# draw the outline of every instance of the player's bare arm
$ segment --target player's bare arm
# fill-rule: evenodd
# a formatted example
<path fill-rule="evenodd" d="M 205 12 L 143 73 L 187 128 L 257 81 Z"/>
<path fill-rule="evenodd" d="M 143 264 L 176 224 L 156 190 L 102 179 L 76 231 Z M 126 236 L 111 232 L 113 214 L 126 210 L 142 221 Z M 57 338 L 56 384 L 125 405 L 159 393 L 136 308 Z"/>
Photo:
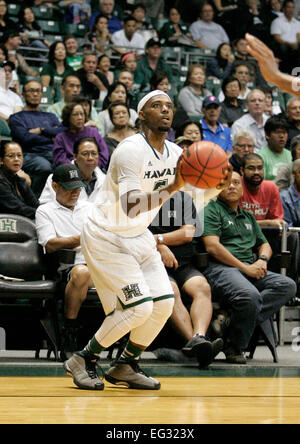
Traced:
<path fill-rule="evenodd" d="M 245 37 L 248 44 L 248 52 L 258 61 L 261 72 L 264 78 L 286 92 L 295 96 L 300 97 L 300 78 L 292 76 L 288 74 L 282 73 L 279 69 L 273 52 L 261 41 L 255 37 L 247 33 Z"/>

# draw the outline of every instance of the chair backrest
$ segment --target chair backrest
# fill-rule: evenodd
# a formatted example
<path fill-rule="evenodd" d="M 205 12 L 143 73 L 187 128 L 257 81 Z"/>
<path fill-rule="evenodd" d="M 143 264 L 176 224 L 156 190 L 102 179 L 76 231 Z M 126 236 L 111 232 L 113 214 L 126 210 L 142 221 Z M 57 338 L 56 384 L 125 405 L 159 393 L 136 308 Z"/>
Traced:
<path fill-rule="evenodd" d="M 36 230 L 34 222 L 22 216 L 10 214 L 0 214 L 0 274 L 8 277 L 29 280 L 38 280 L 42 279 L 46 271 L 43 249 L 38 243 Z"/>

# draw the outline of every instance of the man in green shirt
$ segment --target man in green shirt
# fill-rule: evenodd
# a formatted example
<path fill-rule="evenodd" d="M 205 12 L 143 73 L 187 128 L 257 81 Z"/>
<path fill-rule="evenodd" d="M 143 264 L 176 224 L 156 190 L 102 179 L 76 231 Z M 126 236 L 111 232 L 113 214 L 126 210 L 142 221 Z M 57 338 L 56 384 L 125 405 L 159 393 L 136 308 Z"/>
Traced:
<path fill-rule="evenodd" d="M 161 71 L 166 73 L 168 77 L 170 84 L 174 83 L 173 82 L 173 78 L 171 70 L 167 63 L 164 60 L 162 56 L 162 49 L 161 44 L 158 38 L 152 38 L 146 43 L 145 48 L 145 54 L 138 62 L 137 66 L 135 83 L 140 84 L 140 90 L 146 92 L 150 90 L 150 80 L 155 72 Z"/>
<path fill-rule="evenodd" d="M 264 160 L 264 179 L 267 180 L 275 181 L 279 169 L 283 166 L 291 162 L 292 162 L 292 156 L 290 151 L 285 148 L 288 137 L 288 125 L 284 119 L 276 115 L 269 118 L 266 123 L 264 129 L 268 145 L 260 150 L 257 154 Z"/>
<path fill-rule="evenodd" d="M 216 298 L 222 307 L 230 310 L 231 314 L 230 324 L 226 332 L 226 343 L 223 349 L 228 363 L 246 364 L 246 360 L 242 352 L 247 349 L 256 325 L 261 323 L 270 318 L 291 298 L 295 296 L 296 290 L 296 283 L 286 276 L 268 271 L 267 264 L 272 254 L 272 250 L 255 219 L 252 213 L 239 208 L 239 201 L 243 193 L 241 176 L 237 172 L 233 172 L 230 185 L 220 193 L 216 201 L 210 201 L 204 211 L 204 226 L 203 239 L 204 245 L 211 258 L 209 265 L 203 272 L 211 287 L 213 298 Z"/>

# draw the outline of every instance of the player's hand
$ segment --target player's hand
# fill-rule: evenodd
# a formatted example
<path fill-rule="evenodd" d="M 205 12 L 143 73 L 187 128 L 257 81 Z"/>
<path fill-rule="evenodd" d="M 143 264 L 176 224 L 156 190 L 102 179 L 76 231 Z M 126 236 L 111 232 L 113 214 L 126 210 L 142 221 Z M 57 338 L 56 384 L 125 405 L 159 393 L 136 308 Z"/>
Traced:
<path fill-rule="evenodd" d="M 177 189 L 179 189 L 184 186 L 186 182 L 181 174 L 181 167 L 183 160 L 183 155 L 181 155 L 178 160 L 177 164 L 175 177 L 174 180 L 174 185 L 175 185 Z"/>
<path fill-rule="evenodd" d="M 161 255 L 163 263 L 164 263 L 165 267 L 169 268 L 173 268 L 176 270 L 178 267 L 178 262 L 175 256 L 172 252 L 167 246 L 163 244 L 160 244 L 156 246 Z"/>
<path fill-rule="evenodd" d="M 227 188 L 230 185 L 233 169 L 232 165 L 228 163 L 227 167 L 224 168 L 224 177 L 217 186 L 216 188 L 220 190 Z"/>

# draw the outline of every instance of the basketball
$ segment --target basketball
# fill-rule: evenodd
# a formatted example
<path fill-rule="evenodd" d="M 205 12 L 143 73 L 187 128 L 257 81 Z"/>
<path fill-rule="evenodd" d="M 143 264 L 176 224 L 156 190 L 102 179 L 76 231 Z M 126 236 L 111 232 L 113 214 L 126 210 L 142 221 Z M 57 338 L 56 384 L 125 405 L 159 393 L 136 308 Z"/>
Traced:
<path fill-rule="evenodd" d="M 216 187 L 225 176 L 224 172 L 228 164 L 228 159 L 224 150 L 218 145 L 209 141 L 201 141 L 194 143 L 185 149 L 181 166 L 181 174 L 186 182 L 198 188 L 207 189 Z"/>

